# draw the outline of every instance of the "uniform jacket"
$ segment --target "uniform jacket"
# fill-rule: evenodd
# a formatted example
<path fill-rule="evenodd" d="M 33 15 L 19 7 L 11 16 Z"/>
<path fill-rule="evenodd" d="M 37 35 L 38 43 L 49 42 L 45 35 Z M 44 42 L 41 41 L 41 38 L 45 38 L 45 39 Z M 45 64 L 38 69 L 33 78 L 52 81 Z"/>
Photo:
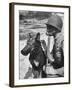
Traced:
<path fill-rule="evenodd" d="M 55 69 L 60 68 L 64 66 L 64 50 L 63 52 L 64 48 L 64 37 L 62 33 L 61 33 L 57 34 L 57 35 L 54 39 L 54 45 L 51 53 L 54 59 L 54 63 L 53 61 L 52 64 Z"/>

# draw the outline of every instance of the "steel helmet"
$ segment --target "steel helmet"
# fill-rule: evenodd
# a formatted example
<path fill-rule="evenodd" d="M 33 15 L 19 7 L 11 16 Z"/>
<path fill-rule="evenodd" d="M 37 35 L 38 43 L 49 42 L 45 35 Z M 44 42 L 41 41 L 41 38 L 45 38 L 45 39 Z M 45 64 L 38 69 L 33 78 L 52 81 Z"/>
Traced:
<path fill-rule="evenodd" d="M 57 30 L 61 31 L 63 24 L 61 17 L 57 15 L 53 15 L 48 19 L 48 23 L 47 21 L 46 25 L 54 26 L 53 27 L 57 28 Z"/>

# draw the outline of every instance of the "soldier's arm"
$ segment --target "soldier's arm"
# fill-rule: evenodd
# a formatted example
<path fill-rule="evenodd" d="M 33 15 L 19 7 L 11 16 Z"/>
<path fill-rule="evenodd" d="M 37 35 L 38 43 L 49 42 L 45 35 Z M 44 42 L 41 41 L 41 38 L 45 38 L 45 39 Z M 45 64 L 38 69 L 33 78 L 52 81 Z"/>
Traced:
<path fill-rule="evenodd" d="M 54 67 L 55 68 L 62 68 L 60 67 L 64 66 L 64 55 L 62 47 L 57 47 L 59 48 L 55 48 L 53 51 L 53 56 L 55 60 L 54 61 L 52 64 Z"/>

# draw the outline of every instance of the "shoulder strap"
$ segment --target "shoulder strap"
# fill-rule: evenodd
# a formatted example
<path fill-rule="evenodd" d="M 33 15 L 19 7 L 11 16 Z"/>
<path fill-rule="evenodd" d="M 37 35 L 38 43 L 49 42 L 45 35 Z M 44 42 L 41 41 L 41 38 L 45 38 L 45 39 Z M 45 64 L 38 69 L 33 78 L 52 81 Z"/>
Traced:
<path fill-rule="evenodd" d="M 43 50 L 46 56 L 47 52 L 47 48 L 45 40 L 41 40 L 41 45 Z"/>

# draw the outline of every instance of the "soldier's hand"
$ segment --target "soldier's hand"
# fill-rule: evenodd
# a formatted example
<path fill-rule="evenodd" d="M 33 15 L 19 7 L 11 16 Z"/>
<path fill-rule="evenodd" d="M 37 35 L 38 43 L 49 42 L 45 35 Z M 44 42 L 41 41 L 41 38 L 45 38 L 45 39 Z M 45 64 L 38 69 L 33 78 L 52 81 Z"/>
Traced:
<path fill-rule="evenodd" d="M 49 64 L 46 68 L 46 74 L 56 74 L 56 70 L 50 65 Z"/>

